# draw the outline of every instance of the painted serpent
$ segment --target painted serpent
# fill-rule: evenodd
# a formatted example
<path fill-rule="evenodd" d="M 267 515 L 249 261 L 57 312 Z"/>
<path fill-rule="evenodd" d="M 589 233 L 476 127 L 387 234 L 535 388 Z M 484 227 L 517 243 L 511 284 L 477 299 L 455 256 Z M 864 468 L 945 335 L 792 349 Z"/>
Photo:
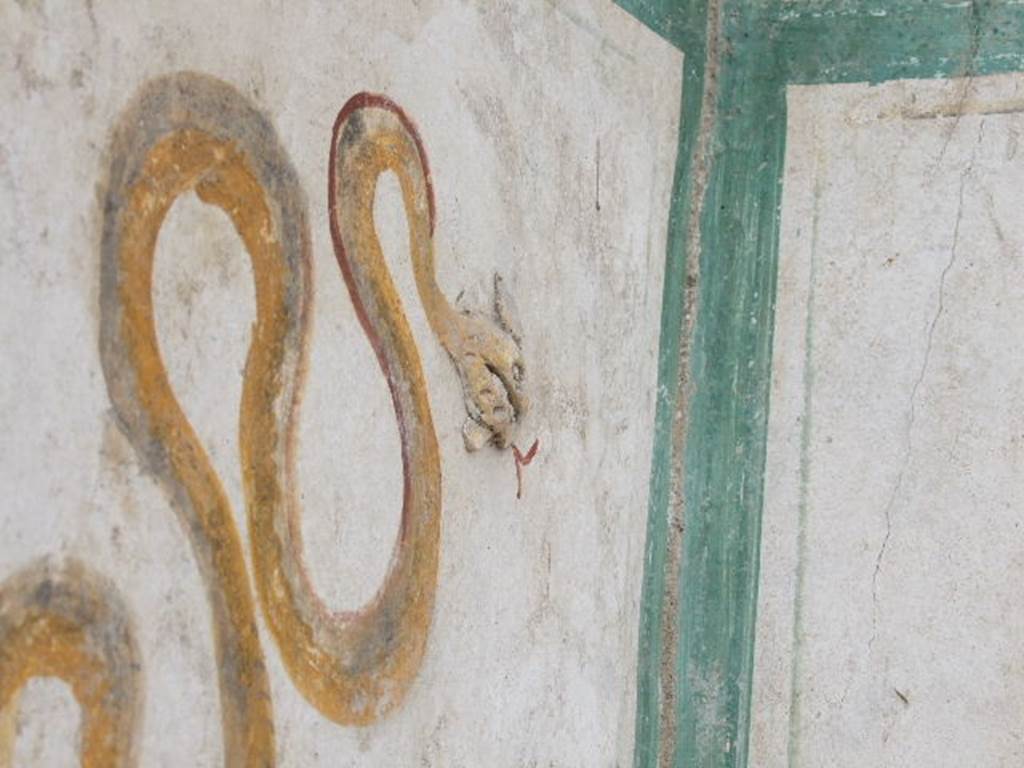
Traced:
<path fill-rule="evenodd" d="M 435 211 L 429 166 L 416 128 L 396 105 L 384 97 L 359 93 L 343 107 L 334 126 L 328 169 L 329 215 L 335 254 L 358 317 L 388 383 L 399 429 L 404 477 L 401 528 L 385 580 L 373 599 L 357 612 L 330 612 L 315 591 L 304 566 L 294 451 L 312 302 L 310 241 L 305 196 L 270 121 L 233 87 L 205 75 L 181 73 L 148 82 L 125 112 L 114 133 L 102 210 L 100 351 L 109 394 L 119 424 L 145 465 L 161 483 L 190 541 L 212 611 L 226 765 L 269 766 L 276 762 L 272 703 L 242 543 L 222 483 L 173 392 L 159 348 L 153 310 L 153 265 L 159 230 L 177 197 L 192 192 L 230 217 L 251 259 L 257 310 L 245 367 L 239 425 L 241 460 L 256 597 L 293 683 L 323 715 L 340 724 L 369 724 L 396 706 L 408 689 L 422 661 L 432 615 L 438 569 L 441 510 L 440 456 L 419 354 L 375 232 L 373 208 L 377 179 L 387 170 L 397 175 L 404 200 L 415 283 L 432 331 L 456 364 L 467 404 L 466 447 L 507 446 L 524 411 L 522 358 L 500 285 L 496 287 L 495 317 L 460 313 L 450 306 L 436 282 L 433 245 Z M 127 747 L 114 757 L 85 761 L 88 766 L 131 764 Z"/>

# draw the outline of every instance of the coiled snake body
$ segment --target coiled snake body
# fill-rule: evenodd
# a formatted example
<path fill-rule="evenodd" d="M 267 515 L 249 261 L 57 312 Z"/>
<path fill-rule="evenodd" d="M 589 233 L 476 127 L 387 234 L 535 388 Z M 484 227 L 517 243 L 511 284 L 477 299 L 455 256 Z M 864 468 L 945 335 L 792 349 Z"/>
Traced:
<path fill-rule="evenodd" d="M 126 112 L 113 137 L 101 249 L 101 358 L 117 420 L 144 462 L 165 488 L 189 538 L 207 592 L 213 619 L 226 765 L 267 767 L 275 762 L 273 712 L 247 567 L 226 494 L 204 449 L 171 390 L 157 340 L 152 301 L 152 271 L 157 236 L 168 211 L 179 196 L 190 191 L 229 215 L 249 254 L 256 285 L 256 317 L 246 364 L 240 411 L 241 458 L 256 595 L 292 682 L 323 715 L 341 724 L 368 724 L 394 707 L 407 691 L 423 658 L 434 603 L 441 515 L 441 477 L 439 451 L 418 351 L 382 253 L 373 222 L 374 195 L 379 174 L 391 170 L 399 179 L 406 212 L 415 283 L 432 330 L 455 362 L 467 401 L 466 445 L 507 445 L 523 409 L 521 356 L 498 295 L 496 320 L 455 312 L 436 283 L 433 246 L 434 202 L 427 160 L 416 130 L 400 109 L 384 97 L 360 93 L 338 115 L 330 148 L 328 202 L 335 254 L 359 318 L 389 386 L 399 428 L 404 477 L 401 530 L 384 583 L 369 604 L 354 613 L 332 613 L 317 596 L 303 564 L 293 451 L 311 305 L 310 243 L 305 200 L 296 175 L 268 120 L 231 86 L 203 75 L 184 73 L 150 81 Z M 129 765 L 133 750 L 117 746 L 84 765 Z M 0 696 L 21 684 L 0 665 Z"/>

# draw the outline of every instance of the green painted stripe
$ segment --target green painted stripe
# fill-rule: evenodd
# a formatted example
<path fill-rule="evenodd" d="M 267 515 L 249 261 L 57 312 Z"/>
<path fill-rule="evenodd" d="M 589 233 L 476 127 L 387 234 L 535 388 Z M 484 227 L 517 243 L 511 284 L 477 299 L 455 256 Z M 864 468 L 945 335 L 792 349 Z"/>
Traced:
<path fill-rule="evenodd" d="M 896 79 L 949 77 L 967 74 L 987 74 L 1024 70 L 1024 3 L 1019 0 L 981 0 L 951 3 L 932 0 L 846 1 L 825 3 L 806 0 L 796 7 L 782 3 L 771 24 L 771 35 L 780 52 L 781 76 L 790 84 L 858 82 L 881 82 Z"/>
<path fill-rule="evenodd" d="M 657 398 L 653 454 L 650 483 L 639 644 L 634 768 L 654 768 L 657 764 L 660 742 L 660 717 L 662 694 L 662 672 L 665 650 L 662 643 L 665 596 L 669 498 L 676 447 L 673 441 L 673 421 L 679 401 L 678 380 L 684 309 L 683 295 L 686 276 L 686 239 L 685 222 L 689 219 L 691 167 L 699 115 L 703 78 L 702 66 L 684 66 L 682 105 L 678 148 L 668 232 L 659 347 Z"/>
<path fill-rule="evenodd" d="M 704 214 L 699 309 L 691 358 L 693 389 L 685 465 L 684 491 L 686 516 L 682 578 L 679 721 L 676 765 L 705 768 L 746 765 L 760 544 L 760 530 L 778 244 L 779 209 L 786 128 L 785 93 L 756 13 L 732 7 L 726 11 L 723 35 L 729 43 L 718 73 L 721 84 L 714 160 Z"/>
<path fill-rule="evenodd" d="M 651 29 L 660 36 L 685 52 L 697 57 L 696 49 L 701 48 L 704 34 L 704 21 L 706 17 L 706 0 L 613 0 L 617 4 Z"/>
<path fill-rule="evenodd" d="M 811 449 L 813 430 L 813 403 L 815 376 L 813 363 L 815 327 L 815 312 L 817 285 L 817 264 L 819 257 L 821 206 L 824 183 L 820 153 L 814 167 L 814 200 L 811 227 L 811 246 L 808 271 L 808 284 L 805 308 L 803 368 L 802 372 L 803 400 L 801 416 L 800 443 L 798 514 L 795 581 L 792 611 L 790 679 L 789 683 L 790 709 L 788 727 L 787 759 L 789 768 L 796 768 L 800 763 L 800 731 L 803 721 L 802 692 L 800 688 L 803 672 L 803 612 L 806 584 L 807 546 L 807 531 L 810 511 Z"/>
<path fill-rule="evenodd" d="M 693 191 L 691 182 L 704 82 L 704 40 L 691 34 L 684 19 L 705 19 L 704 0 L 683 3 L 670 0 L 616 0 L 619 4 L 671 42 L 681 46 L 686 43 L 678 145 L 669 217 L 659 343 L 657 394 L 652 462 L 650 480 L 639 637 L 634 768 L 654 768 L 657 764 L 661 745 L 662 679 L 666 650 L 674 655 L 676 648 L 664 649 L 663 639 L 669 506 L 673 468 L 679 448 L 673 443 L 673 424 L 679 402 L 678 382 L 679 378 L 681 333 L 683 328 L 687 254 L 686 222 L 690 220 Z"/>

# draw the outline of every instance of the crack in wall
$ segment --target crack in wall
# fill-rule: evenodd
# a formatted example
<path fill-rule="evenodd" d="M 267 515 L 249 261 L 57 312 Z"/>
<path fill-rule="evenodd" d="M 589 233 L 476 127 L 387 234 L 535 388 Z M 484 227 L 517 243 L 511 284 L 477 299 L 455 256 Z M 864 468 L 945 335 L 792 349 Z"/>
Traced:
<path fill-rule="evenodd" d="M 885 533 L 877 554 L 872 579 L 872 632 L 868 642 L 868 653 L 871 654 L 878 632 L 878 581 L 892 534 L 895 506 L 903 487 L 906 474 L 912 459 L 914 444 L 913 436 L 917 413 L 917 398 L 930 364 L 936 329 L 945 308 L 946 282 L 949 274 L 956 263 L 959 247 L 967 180 L 972 175 L 977 154 L 983 140 L 985 122 L 983 118 L 979 126 L 978 137 L 967 165 L 960 175 L 957 216 L 955 220 L 949 258 L 940 274 L 937 292 L 937 306 L 927 329 L 922 363 L 910 393 L 904 440 L 906 447 L 897 476 L 884 511 Z"/>
<path fill-rule="evenodd" d="M 975 0 L 969 0 L 969 40 L 964 59 L 963 70 L 963 88 L 955 106 L 952 110 L 953 122 L 947 135 L 941 151 L 935 162 L 932 171 L 936 171 L 944 158 L 952 138 L 956 133 L 966 109 L 974 83 L 977 59 L 980 51 L 981 41 L 981 20 L 980 11 Z"/>

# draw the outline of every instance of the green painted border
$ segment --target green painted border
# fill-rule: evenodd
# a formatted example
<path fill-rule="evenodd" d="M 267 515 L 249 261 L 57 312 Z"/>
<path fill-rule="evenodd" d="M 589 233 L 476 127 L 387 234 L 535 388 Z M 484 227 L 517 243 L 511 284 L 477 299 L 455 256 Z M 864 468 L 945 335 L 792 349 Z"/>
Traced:
<path fill-rule="evenodd" d="M 668 510 L 672 478 L 673 457 L 678 449 L 673 443 L 673 423 L 679 397 L 677 382 L 679 370 L 684 303 L 677 298 L 683 295 L 686 276 L 685 223 L 689 218 L 691 205 L 689 182 L 698 121 L 684 118 L 698 116 L 703 80 L 703 67 L 684 65 L 683 90 L 678 155 L 672 194 L 662 305 L 654 443 L 649 495 L 642 596 L 639 662 L 637 688 L 636 765 L 654 765 L 659 747 L 659 714 L 661 707 L 663 638 L 662 631 L 668 528 Z"/>
<path fill-rule="evenodd" d="M 635 768 L 663 765 L 743 768 L 747 765 L 763 488 L 783 167 L 785 154 L 787 85 L 883 81 L 910 78 L 939 78 L 1024 71 L 1024 0 L 619 0 L 618 4 L 684 52 L 685 66 L 679 146 L 669 224 L 659 355 L 658 394 L 650 487 L 639 649 Z M 703 116 L 701 94 L 709 76 L 717 82 L 707 188 L 699 216 L 699 278 L 696 307 L 685 307 L 688 223 L 696 197 L 692 175 Z M 670 506 L 673 495 L 682 500 L 684 528 L 680 571 L 667 575 Z M 719 7 L 718 56 L 706 62 L 708 2 Z M 667 578 L 678 580 L 676 615 L 666 616 Z M 680 409 L 687 413 L 685 440 L 673 439 L 673 425 Z M 680 459 L 683 467 L 682 488 L 673 488 L 673 468 Z M 696 309 L 691 339 L 685 340 L 684 316 Z M 677 648 L 665 647 L 664 637 L 678 638 Z M 675 690 L 664 696 L 666 678 Z M 679 630 L 666 634 L 667 621 Z M 680 393 L 681 376 L 689 385 Z"/>
<path fill-rule="evenodd" d="M 877 83 L 897 79 L 933 79 L 969 74 L 981 75 L 1024 70 L 1024 2 L 1020 0 L 980 0 L 952 2 L 945 0 L 873 0 L 869 2 L 802 0 L 795 11 L 788 2 L 781 2 L 771 20 L 771 37 L 781 52 L 782 76 L 788 84 L 809 84 L 859 82 Z"/>
<path fill-rule="evenodd" d="M 723 36 L 731 51 L 722 58 L 718 75 L 721 82 L 712 170 L 700 226 L 703 230 L 698 307 L 690 363 L 693 388 L 686 445 L 684 484 L 685 529 L 680 580 L 679 718 L 674 765 L 745 765 L 748 727 L 760 537 L 762 483 L 766 438 L 782 169 L 786 131 L 785 92 L 774 65 L 772 48 L 757 38 L 757 18 L 741 14 L 726 18 Z M 742 45 L 728 45 L 739 39 L 752 41 Z"/>
<path fill-rule="evenodd" d="M 687 275 L 687 224 L 692 214 L 692 171 L 696 158 L 704 82 L 705 35 L 692 33 L 685 20 L 706 18 L 706 0 L 625 0 L 618 3 L 684 52 L 684 57 L 677 157 L 670 206 L 660 328 L 656 409 L 645 550 L 640 619 L 634 764 L 638 767 L 657 765 L 661 739 L 664 643 L 664 615 L 669 506 L 675 459 L 680 449 L 673 441 L 673 429 L 679 398 L 678 380 L 685 307 L 682 298 Z"/>

